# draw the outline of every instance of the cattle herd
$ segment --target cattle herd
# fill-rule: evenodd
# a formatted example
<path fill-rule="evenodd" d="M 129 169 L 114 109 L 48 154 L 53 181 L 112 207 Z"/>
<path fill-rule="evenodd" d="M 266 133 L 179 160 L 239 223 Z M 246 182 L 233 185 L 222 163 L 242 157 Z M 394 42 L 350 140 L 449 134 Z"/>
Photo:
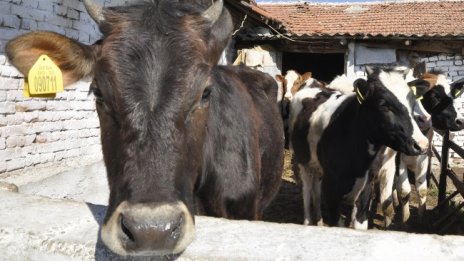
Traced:
<path fill-rule="evenodd" d="M 354 228 L 367 230 L 367 218 L 375 183 L 379 182 L 386 227 L 391 223 L 393 190 L 397 191 L 403 210 L 403 222 L 408 218 L 408 196 L 410 191 L 407 169 L 414 171 L 420 202 L 420 214 L 424 213 L 426 192 L 426 161 L 429 156 L 432 128 L 455 131 L 464 128 L 464 121 L 453 106 L 453 100 L 460 94 L 464 81 L 450 83 L 442 73 L 420 72 L 400 67 L 388 68 L 366 67 L 367 78 L 351 79 L 343 75 L 328 84 L 317 81 L 310 73 L 301 75 L 294 71 L 287 72 L 285 76 L 276 76 L 277 81 L 270 76 L 243 66 L 218 66 L 217 62 L 231 35 L 233 25 L 229 13 L 221 0 L 216 1 L 206 10 L 186 2 L 156 0 L 127 7 L 102 8 L 89 0 L 84 0 L 85 7 L 102 32 L 102 39 L 89 46 L 58 34 L 49 32 L 32 32 L 11 40 L 6 47 L 7 59 L 25 75 L 40 55 L 46 54 L 61 68 L 65 86 L 88 76 L 92 79 L 90 90 L 95 96 L 101 131 L 102 147 L 110 190 L 108 209 L 101 230 L 101 239 L 109 249 L 120 255 L 163 255 L 181 253 L 194 238 L 194 214 L 239 219 L 259 219 L 279 190 L 283 165 L 284 147 L 286 140 L 293 151 L 303 185 L 304 224 L 341 226 L 340 211 L 342 203 L 352 207 L 351 223 Z M 323 218 L 320 205 L 325 205 L 327 210 Z M 396 171 L 400 182 L 393 184 Z"/>

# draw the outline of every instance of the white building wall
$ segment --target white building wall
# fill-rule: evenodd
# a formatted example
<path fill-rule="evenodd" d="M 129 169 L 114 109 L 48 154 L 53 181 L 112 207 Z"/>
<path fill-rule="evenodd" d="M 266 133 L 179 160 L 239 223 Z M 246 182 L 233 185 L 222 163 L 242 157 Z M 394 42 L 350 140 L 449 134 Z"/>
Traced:
<path fill-rule="evenodd" d="M 65 92 L 59 93 L 55 99 L 33 98 L 23 98 L 23 76 L 13 67 L 9 64 L 4 54 L 4 49 L 7 42 L 15 37 L 32 31 L 43 30 L 52 31 L 62 34 L 86 44 L 90 44 L 99 39 L 100 35 L 97 27 L 88 15 L 81 0 L 0 0 L 0 177 L 9 175 L 26 170 L 31 167 L 50 166 L 61 163 L 81 161 L 86 162 L 96 161 L 102 158 L 100 142 L 99 122 L 95 109 L 94 97 L 88 94 L 88 82 L 79 82 L 67 88 Z M 118 0 L 95 0 L 95 2 L 106 6 L 123 4 L 128 1 Z"/>

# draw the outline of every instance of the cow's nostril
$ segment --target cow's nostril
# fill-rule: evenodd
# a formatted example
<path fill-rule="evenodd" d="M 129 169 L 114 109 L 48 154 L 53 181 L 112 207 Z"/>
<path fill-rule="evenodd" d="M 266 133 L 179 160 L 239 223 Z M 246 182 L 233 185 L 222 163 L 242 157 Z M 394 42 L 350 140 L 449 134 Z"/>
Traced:
<path fill-rule="evenodd" d="M 121 213 L 120 216 L 120 223 L 121 229 L 124 234 L 127 238 L 129 240 L 133 242 L 135 242 L 135 238 L 134 236 L 128 227 L 128 226 L 129 225 L 125 224 L 125 220 L 124 217 Z"/>

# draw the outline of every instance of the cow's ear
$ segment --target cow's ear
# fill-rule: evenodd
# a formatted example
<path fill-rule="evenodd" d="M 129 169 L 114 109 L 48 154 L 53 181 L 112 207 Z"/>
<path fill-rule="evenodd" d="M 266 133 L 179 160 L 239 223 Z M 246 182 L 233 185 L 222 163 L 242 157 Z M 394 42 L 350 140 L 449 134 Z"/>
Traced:
<path fill-rule="evenodd" d="M 425 62 L 421 62 L 421 63 L 416 64 L 413 69 L 413 76 L 414 78 L 418 78 L 422 75 L 426 73 L 426 64 Z"/>
<path fill-rule="evenodd" d="M 420 99 L 430 88 L 430 82 L 422 79 L 418 79 L 416 80 L 415 80 L 408 82 L 408 85 L 411 89 L 416 98 L 416 99 Z"/>
<path fill-rule="evenodd" d="M 61 69 L 65 86 L 77 81 L 92 74 L 96 58 L 96 53 L 99 48 L 85 45 L 74 40 L 53 32 L 33 32 L 18 37 L 8 42 L 5 49 L 8 58 L 11 64 L 17 68 L 21 73 L 27 77 L 29 71 L 34 64 L 41 55 L 45 54 Z"/>
<path fill-rule="evenodd" d="M 360 104 L 362 104 L 370 94 L 369 86 L 366 80 L 362 79 L 357 79 L 353 84 L 354 90 L 356 94 L 357 99 Z"/>
<path fill-rule="evenodd" d="M 451 84 L 451 95 L 454 97 L 452 98 L 456 98 L 460 96 L 464 90 L 464 78 L 462 78 L 456 81 Z"/>
<path fill-rule="evenodd" d="M 284 76 L 283 76 L 279 74 L 278 73 L 275 77 L 275 79 L 279 82 L 283 82 L 284 80 Z"/>
<path fill-rule="evenodd" d="M 301 77 L 303 82 L 311 78 L 312 78 L 312 74 L 311 72 L 308 72 L 304 73 Z"/>

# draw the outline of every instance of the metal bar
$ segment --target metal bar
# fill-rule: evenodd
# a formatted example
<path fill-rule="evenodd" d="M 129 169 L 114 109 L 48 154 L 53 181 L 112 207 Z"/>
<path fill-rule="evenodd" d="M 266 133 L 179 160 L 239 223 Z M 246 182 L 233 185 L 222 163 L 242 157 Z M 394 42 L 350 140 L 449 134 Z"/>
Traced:
<path fill-rule="evenodd" d="M 431 179 L 435 184 L 438 188 L 438 184 L 439 184 L 437 179 L 436 178 L 432 172 L 431 177 Z M 430 187 L 430 184 L 429 185 Z"/>
<path fill-rule="evenodd" d="M 449 131 L 446 131 L 443 136 L 442 152 L 441 157 L 442 155 L 441 162 L 441 172 L 440 174 L 439 185 L 438 202 L 442 202 L 446 197 L 446 181 L 448 169 L 449 153 Z"/>

